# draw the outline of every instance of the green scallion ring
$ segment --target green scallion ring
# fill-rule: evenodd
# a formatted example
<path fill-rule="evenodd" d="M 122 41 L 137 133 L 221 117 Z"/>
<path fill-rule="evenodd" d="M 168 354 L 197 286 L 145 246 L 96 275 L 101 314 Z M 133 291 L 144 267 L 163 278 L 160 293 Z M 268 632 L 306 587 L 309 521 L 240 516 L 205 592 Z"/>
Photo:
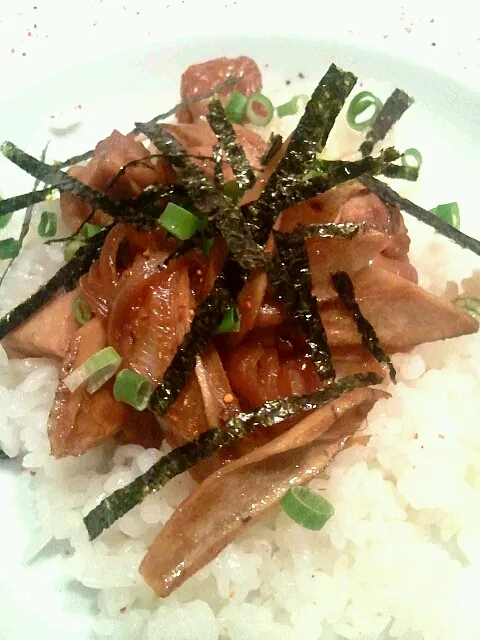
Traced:
<path fill-rule="evenodd" d="M 460 216 L 459 207 L 457 202 L 452 202 L 450 203 L 440 204 L 429 211 L 434 214 L 458 230 L 460 227 Z"/>
<path fill-rule="evenodd" d="M 80 247 L 84 245 L 84 242 L 83 242 L 77 238 L 73 238 L 66 243 L 64 249 L 64 257 L 66 262 L 69 262 L 74 256 Z"/>
<path fill-rule="evenodd" d="M 89 239 L 97 234 L 104 229 L 104 227 L 99 225 L 89 223 L 85 223 L 83 226 L 80 234 L 82 238 L 87 239 Z"/>
<path fill-rule="evenodd" d="M 348 107 L 346 118 L 350 127 L 357 131 L 363 131 L 371 127 L 383 106 L 379 98 L 370 92 L 366 91 L 362 91 L 355 96 L 351 101 Z"/>
<path fill-rule="evenodd" d="M 187 240 L 195 234 L 199 227 L 200 223 L 197 217 L 187 210 L 174 203 L 169 202 L 158 220 L 159 224 L 164 227 L 167 231 L 181 240 Z"/>
<path fill-rule="evenodd" d="M 455 306 L 471 316 L 476 320 L 480 321 L 480 298 L 472 297 L 457 297 L 454 301 Z"/>
<path fill-rule="evenodd" d="M 76 319 L 79 324 L 83 326 L 84 325 L 91 320 L 92 316 L 91 310 L 89 305 L 87 301 L 79 297 L 74 300 L 72 306 L 73 312 Z"/>
<path fill-rule="evenodd" d="M 52 237 L 56 235 L 57 231 L 57 217 L 55 213 L 51 211 L 43 211 L 41 215 L 40 221 L 38 227 L 38 235 L 41 237 Z"/>
<path fill-rule="evenodd" d="M 105 347 L 94 354 L 90 357 L 80 366 L 67 375 L 63 381 L 69 390 L 73 393 L 77 388 L 86 383 L 87 392 L 91 394 L 97 390 L 115 374 L 121 364 L 122 358 L 113 347 Z"/>
<path fill-rule="evenodd" d="M 301 107 L 306 105 L 309 99 L 309 96 L 305 94 L 301 94 L 295 96 L 289 101 L 277 107 L 276 110 L 278 117 L 281 118 L 291 115 L 296 115 Z"/>
<path fill-rule="evenodd" d="M 417 168 L 419 170 L 423 162 L 422 154 L 415 148 L 409 148 L 404 151 L 401 157 L 401 162 L 403 166 Z"/>
<path fill-rule="evenodd" d="M 241 323 L 241 319 L 238 307 L 236 305 L 229 308 L 226 312 L 221 322 L 216 331 L 217 334 L 237 332 L 239 331 Z"/>
<path fill-rule="evenodd" d="M 257 92 L 249 96 L 246 107 L 245 114 L 251 124 L 258 126 L 265 126 L 272 120 L 274 113 L 274 107 L 270 99 L 259 92 Z"/>
<path fill-rule="evenodd" d="M 239 124 L 243 123 L 248 99 L 247 97 L 237 90 L 233 90 L 231 94 L 227 103 L 225 107 L 225 114 L 228 121 L 232 124 Z"/>
<path fill-rule="evenodd" d="M 9 223 L 12 217 L 13 213 L 6 213 L 8 214 L 0 215 L 0 229 L 2 229 L 6 227 Z"/>
<path fill-rule="evenodd" d="M 143 411 L 148 405 L 153 389 L 152 385 L 149 379 L 134 372 L 128 369 L 123 369 L 117 375 L 114 384 L 113 390 L 114 398 L 118 401 L 125 402 L 139 411 Z"/>
<path fill-rule="evenodd" d="M 334 513 L 334 509 L 331 503 L 316 492 L 310 488 L 296 485 L 290 488 L 280 502 L 282 508 L 289 517 L 304 528 L 317 531 L 320 530 Z"/>
<path fill-rule="evenodd" d="M 224 195 L 230 199 L 235 204 L 237 203 L 243 194 L 243 192 L 238 183 L 235 179 L 233 179 L 223 184 L 223 187 L 222 187 Z"/>
<path fill-rule="evenodd" d="M 0 241 L 0 260 L 6 260 L 15 258 L 18 254 L 20 249 L 20 245 L 19 241 L 13 238 L 7 238 Z"/>

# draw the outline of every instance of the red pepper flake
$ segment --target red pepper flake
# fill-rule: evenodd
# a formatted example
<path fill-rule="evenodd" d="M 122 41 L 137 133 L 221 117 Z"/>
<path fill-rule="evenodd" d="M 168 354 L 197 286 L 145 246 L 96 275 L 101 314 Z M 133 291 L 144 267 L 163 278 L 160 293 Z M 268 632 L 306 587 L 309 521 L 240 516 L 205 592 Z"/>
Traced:
<path fill-rule="evenodd" d="M 445 436 L 443 434 L 438 434 L 438 438 L 443 439 L 441 440 L 445 439 Z"/>
<path fill-rule="evenodd" d="M 13 47 L 11 50 L 12 55 L 13 54 L 15 54 L 15 50 Z"/>
<path fill-rule="evenodd" d="M 125 614 L 127 610 L 127 609 L 125 606 L 121 608 L 120 611 L 121 614 Z"/>
<path fill-rule="evenodd" d="M 22 52 L 22 57 L 26 57 L 26 53 L 24 52 Z"/>
<path fill-rule="evenodd" d="M 232 403 L 234 399 L 233 395 L 230 393 L 229 393 L 225 395 L 223 399 L 226 404 Z"/>
<path fill-rule="evenodd" d="M 28 31 L 28 35 L 27 33 L 28 37 L 30 37 L 32 36 L 32 32 L 30 31 Z"/>
<path fill-rule="evenodd" d="M 418 439 L 419 435 L 418 437 L 418 433 L 415 433 L 413 437 L 413 439 L 416 439 L 414 440 Z"/>

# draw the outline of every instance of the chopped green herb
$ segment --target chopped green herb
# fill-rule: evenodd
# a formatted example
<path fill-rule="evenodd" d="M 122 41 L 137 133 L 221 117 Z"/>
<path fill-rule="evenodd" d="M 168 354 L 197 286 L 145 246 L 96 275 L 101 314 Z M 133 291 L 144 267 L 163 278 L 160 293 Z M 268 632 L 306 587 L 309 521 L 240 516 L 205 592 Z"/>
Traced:
<path fill-rule="evenodd" d="M 309 95 L 304 94 L 293 96 L 288 102 L 278 106 L 276 110 L 278 117 L 281 118 L 292 115 L 296 115 L 300 109 L 305 106 L 309 99 Z"/>
<path fill-rule="evenodd" d="M 82 385 L 86 383 L 87 392 L 91 394 L 98 390 L 106 382 L 113 377 L 121 364 L 122 358 L 113 347 L 109 346 L 100 350 L 90 357 L 79 367 L 71 372 L 64 378 L 64 382 L 67 387 L 72 393 Z"/>
<path fill-rule="evenodd" d="M 232 180 L 225 183 L 222 188 L 224 195 L 230 199 L 236 205 L 243 193 L 243 191 L 236 180 Z"/>
<path fill-rule="evenodd" d="M 457 202 L 450 202 L 452 203 L 440 204 L 435 207 L 436 208 L 431 209 L 431 213 L 440 218 L 453 227 L 459 230 L 460 226 L 460 216 L 459 207 Z"/>
<path fill-rule="evenodd" d="M 186 240 L 192 237 L 197 231 L 199 227 L 198 219 L 195 215 L 183 208 L 171 202 L 166 206 L 164 211 L 159 218 L 159 224 L 164 227 L 167 231 L 181 240 Z"/>
<path fill-rule="evenodd" d="M 432 227 L 438 232 L 463 248 L 480 256 L 480 241 L 477 240 L 463 233 L 432 213 L 401 196 L 387 185 L 370 175 L 362 175 L 358 179 L 363 185 L 378 195 L 381 200 L 406 212 L 422 222 Z"/>
<path fill-rule="evenodd" d="M 237 305 L 236 305 L 229 308 L 226 312 L 221 322 L 216 331 L 217 334 L 237 332 L 241 329 L 240 328 L 241 320 L 239 310 Z"/>
<path fill-rule="evenodd" d="M 285 306 L 289 315 L 296 319 L 305 337 L 311 359 L 318 375 L 327 379 L 332 379 L 335 374 L 332 358 L 328 345 L 325 329 L 319 313 L 316 299 L 313 295 L 309 261 L 304 239 L 300 234 L 293 233 L 287 234 L 273 230 L 276 250 L 271 264 L 268 268 L 268 273 L 274 289 L 279 299 Z"/>
<path fill-rule="evenodd" d="M 231 166 L 237 183 L 240 189 L 244 190 L 250 187 L 255 180 L 255 175 L 249 163 L 242 145 L 238 144 L 235 132 L 227 117 L 222 105 L 218 99 L 213 99 L 208 106 L 209 111 L 207 115 L 207 119 L 218 141 L 221 148 L 224 152 L 227 160 Z"/>
<path fill-rule="evenodd" d="M 455 299 L 454 303 L 457 307 L 471 316 L 478 321 L 480 321 L 480 298 L 472 297 L 466 297 L 462 296 Z"/>
<path fill-rule="evenodd" d="M 422 166 L 423 160 L 422 155 L 418 149 L 414 148 L 407 148 L 403 153 L 401 158 L 402 164 L 407 167 L 412 167 L 420 170 L 421 164 Z"/>
<path fill-rule="evenodd" d="M 403 91 L 397 88 L 393 92 L 386 101 L 383 107 L 373 123 L 371 128 L 368 132 L 365 140 L 360 147 L 361 156 L 367 156 L 371 154 L 376 143 L 384 139 L 387 134 L 394 124 L 400 119 L 403 114 L 413 103 L 413 99 Z"/>
<path fill-rule="evenodd" d="M 332 275 L 332 281 L 335 289 L 345 307 L 351 312 L 356 323 L 364 345 L 372 354 L 376 359 L 380 363 L 388 369 L 391 380 L 395 383 L 396 371 L 389 357 L 383 350 L 376 334 L 375 330 L 368 320 L 364 317 L 356 300 L 353 284 L 350 278 L 346 272 L 341 271 Z"/>
<path fill-rule="evenodd" d="M 244 437 L 249 433 L 274 425 L 301 412 L 318 408 L 354 389 L 379 384 L 382 380 L 375 372 L 350 376 L 333 382 L 326 388 L 309 395 L 299 395 L 268 402 L 258 409 L 249 413 L 240 413 L 233 417 L 223 428 L 215 427 L 204 432 L 196 439 L 181 446 L 164 456 L 147 471 L 125 487 L 117 490 L 106 498 L 85 517 L 84 521 L 91 540 L 96 538 L 122 516 L 142 501 L 147 495 L 157 492 L 171 479 L 193 467 L 199 461 L 210 456 L 220 449 Z"/>
<path fill-rule="evenodd" d="M 9 223 L 12 217 L 13 213 L 7 213 L 9 214 L 0 215 L 0 229 L 2 229 L 6 227 Z"/>
<path fill-rule="evenodd" d="M 335 511 L 332 504 L 317 492 L 307 487 L 297 485 L 290 488 L 281 500 L 280 504 L 286 515 L 298 524 L 307 529 L 317 531 L 321 529 L 331 517 Z"/>
<path fill-rule="evenodd" d="M 56 235 L 57 231 L 57 217 L 55 213 L 50 211 L 42 211 L 41 218 L 38 227 L 38 233 L 40 237 L 52 237 Z"/>
<path fill-rule="evenodd" d="M 70 262 L 65 265 L 43 286 L 23 302 L 0 319 L 0 340 L 2 339 L 38 310 L 47 302 L 62 288 L 68 291 L 74 289 L 77 284 L 79 277 L 88 271 L 95 260 L 99 255 L 109 229 L 107 229 L 89 240 L 85 245 L 80 247 Z"/>
<path fill-rule="evenodd" d="M 246 107 L 248 101 L 247 97 L 237 90 L 235 88 L 232 92 L 225 107 L 225 113 L 227 118 L 230 123 L 235 124 L 242 124 L 244 120 Z"/>
<path fill-rule="evenodd" d="M 87 301 L 82 298 L 78 298 L 74 300 L 72 307 L 74 315 L 77 321 L 80 325 L 84 325 L 90 321 L 92 317 L 91 309 Z"/>
<path fill-rule="evenodd" d="M 1 240 L 0 241 L 0 260 L 11 260 L 15 258 L 18 254 L 20 249 L 20 245 L 19 241 L 11 237 Z"/>
<path fill-rule="evenodd" d="M 82 227 L 80 234 L 82 238 L 88 239 L 92 237 L 102 231 L 105 227 L 98 225 L 85 222 Z"/>
<path fill-rule="evenodd" d="M 245 114 L 251 124 L 258 126 L 266 126 L 272 120 L 274 113 L 274 106 L 268 97 L 258 92 L 257 92 L 248 97 Z"/>
<path fill-rule="evenodd" d="M 152 391 L 152 382 L 146 377 L 140 375 L 128 369 L 123 369 L 117 374 L 113 389 L 114 398 L 118 401 L 128 404 L 133 407 L 138 411 L 142 411 L 147 408 Z"/>
<path fill-rule="evenodd" d="M 357 131 L 363 131 L 372 126 L 382 108 L 382 103 L 377 96 L 368 91 L 362 91 L 355 96 L 351 101 L 348 108 L 346 118 L 350 127 Z"/>

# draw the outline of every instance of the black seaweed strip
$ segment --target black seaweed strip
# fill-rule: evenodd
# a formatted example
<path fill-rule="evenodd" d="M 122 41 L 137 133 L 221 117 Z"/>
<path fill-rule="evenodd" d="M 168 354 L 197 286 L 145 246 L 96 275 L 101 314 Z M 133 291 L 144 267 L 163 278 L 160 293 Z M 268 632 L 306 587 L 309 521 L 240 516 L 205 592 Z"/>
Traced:
<path fill-rule="evenodd" d="M 252 227 L 255 241 L 261 244 L 265 243 L 279 213 L 289 206 L 292 191 L 298 182 L 302 182 L 305 174 L 311 169 L 316 157 L 316 153 L 323 148 L 337 116 L 356 82 L 356 78 L 352 73 L 343 71 L 332 64 L 314 91 L 296 128 L 292 134 L 287 150 L 266 185 L 258 200 L 251 204 L 244 210 L 248 212 L 248 222 Z"/>
<path fill-rule="evenodd" d="M 44 201 L 57 190 L 55 187 L 50 187 L 38 191 L 34 191 L 2 200 L 0 200 L 0 217 L 25 208 L 28 206 L 37 204 Z"/>
<path fill-rule="evenodd" d="M 182 101 L 166 112 L 158 115 L 149 120 L 147 124 L 153 125 L 160 121 L 168 118 L 185 108 L 187 108 L 191 105 L 212 97 L 217 93 L 227 87 L 237 84 L 241 78 L 233 76 L 220 83 L 208 91 L 188 99 Z M 72 157 L 63 162 L 58 164 L 61 169 L 84 161 L 92 157 L 94 150 L 91 150 Z M 141 133 L 136 125 L 129 135 L 135 135 Z"/>
<path fill-rule="evenodd" d="M 362 313 L 356 299 L 353 284 L 349 276 L 346 272 L 341 271 L 331 275 L 334 287 L 344 305 L 352 314 L 362 339 L 363 345 L 370 351 L 377 361 L 388 369 L 391 380 L 396 383 L 396 371 L 389 357 L 382 348 L 379 340 L 374 328 Z"/>
<path fill-rule="evenodd" d="M 222 103 L 218 99 L 214 99 L 209 102 L 207 118 L 208 122 L 225 154 L 227 160 L 231 166 L 236 180 L 240 188 L 244 190 L 252 186 L 255 180 L 255 175 L 249 163 L 243 148 L 237 141 L 236 133 L 232 125 L 227 119 Z"/>
<path fill-rule="evenodd" d="M 308 354 L 312 361 L 318 375 L 327 379 L 333 379 L 335 375 L 331 353 L 328 345 L 326 333 L 318 309 L 317 300 L 313 295 L 308 254 L 306 248 L 304 239 L 300 234 L 292 233 L 281 233 L 273 230 L 276 248 L 272 262 L 268 268 L 268 274 L 278 298 L 285 306 L 289 315 L 296 319 L 304 335 L 308 348 Z"/>
<path fill-rule="evenodd" d="M 378 195 L 381 200 L 404 211 L 424 223 L 433 228 L 438 232 L 461 247 L 469 250 L 480 256 L 480 241 L 465 234 L 450 225 L 445 221 L 407 199 L 402 197 L 387 185 L 379 180 L 370 175 L 363 175 L 358 179 L 363 185 Z"/>
<path fill-rule="evenodd" d="M 386 101 L 379 113 L 367 135 L 365 141 L 361 144 L 360 149 L 362 156 L 367 156 L 371 154 L 375 143 L 382 141 L 392 127 L 401 117 L 408 108 L 413 104 L 414 100 L 402 90 L 396 88 Z"/>
<path fill-rule="evenodd" d="M 20 233 L 18 240 L 19 252 L 22 248 L 24 240 L 29 231 L 33 212 L 34 204 L 30 203 L 27 208 L 25 214 Z M 2 285 L 4 280 L 12 265 L 18 255 L 18 252 L 17 255 L 10 259 L 3 273 L 0 278 L 0 286 Z M 43 162 L 45 159 L 49 144 L 48 142 L 42 152 L 41 159 Z M 36 178 L 33 188 L 32 193 L 35 193 L 41 181 Z"/>
<path fill-rule="evenodd" d="M 74 289 L 80 276 L 87 272 L 94 261 L 99 255 L 109 229 L 107 228 L 88 240 L 86 244 L 78 249 L 73 258 L 65 265 L 43 286 L 23 302 L 0 319 L 0 340 L 2 339 L 37 311 L 61 289 L 70 290 Z"/>
<path fill-rule="evenodd" d="M 305 239 L 312 238 L 328 238 L 339 237 L 347 239 L 353 238 L 360 230 L 364 230 L 366 226 L 364 223 L 355 223 L 351 222 L 339 223 L 314 224 L 306 224 L 308 225 L 299 224 L 295 227 L 294 232 L 300 235 Z"/>
<path fill-rule="evenodd" d="M 419 168 L 400 165 L 391 164 L 386 167 L 380 173 L 386 177 L 396 179 L 400 179 L 410 181 L 417 181 L 419 176 Z"/>
<path fill-rule="evenodd" d="M 216 281 L 213 290 L 199 306 L 196 311 L 189 330 L 176 352 L 161 381 L 150 398 L 150 407 L 159 418 L 163 417 L 177 397 L 193 372 L 196 362 L 196 356 L 203 351 L 213 337 L 226 312 L 233 304 L 244 282 L 243 274 L 236 264 L 228 259 L 226 265 Z"/>
<path fill-rule="evenodd" d="M 261 165 L 266 166 L 275 155 L 280 149 L 283 143 L 283 139 L 282 135 L 278 134 L 273 134 L 272 132 L 269 142 L 269 147 L 259 161 Z"/>
<path fill-rule="evenodd" d="M 116 521 L 141 502 L 147 496 L 160 490 L 169 480 L 193 467 L 198 462 L 224 447 L 232 444 L 250 433 L 279 423 L 302 412 L 317 409 L 355 389 L 378 384 L 383 380 L 376 373 L 368 373 L 349 376 L 334 382 L 327 388 L 308 395 L 290 397 L 268 402 L 261 407 L 251 412 L 238 414 L 227 423 L 223 428 L 215 427 L 204 432 L 197 438 L 175 449 L 164 456 L 147 471 L 128 485 L 114 492 L 85 516 L 84 522 L 91 540 L 96 538 Z"/>
<path fill-rule="evenodd" d="M 214 183 L 218 189 L 223 183 L 223 154 L 222 149 L 220 145 L 217 145 L 212 148 L 212 159 L 214 167 L 213 173 Z"/>
<path fill-rule="evenodd" d="M 188 196 L 198 211 L 212 218 L 215 225 L 224 238 L 230 251 L 241 266 L 246 269 L 252 269 L 263 268 L 265 261 L 263 248 L 256 244 L 252 238 L 240 209 L 234 206 L 212 183 L 203 171 L 187 156 L 184 148 L 178 141 L 159 126 L 155 127 L 138 123 L 139 130 L 152 140 L 156 147 L 169 158 L 171 164 L 185 188 Z"/>

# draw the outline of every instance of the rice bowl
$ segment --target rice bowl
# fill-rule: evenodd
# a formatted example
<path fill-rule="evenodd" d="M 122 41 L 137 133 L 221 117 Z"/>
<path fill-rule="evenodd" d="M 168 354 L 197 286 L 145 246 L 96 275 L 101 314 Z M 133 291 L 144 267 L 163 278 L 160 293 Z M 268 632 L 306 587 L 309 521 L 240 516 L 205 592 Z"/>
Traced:
<path fill-rule="evenodd" d="M 90 544 L 81 519 L 103 495 L 125 485 L 170 449 L 165 444 L 160 451 L 128 445 L 113 450 L 110 444 L 77 458 L 52 461 L 45 427 L 57 381 L 57 369 L 47 362 L 2 361 L 2 392 L 9 401 L 0 436 L 5 453 L 15 456 L 24 447 L 23 467 L 36 473 L 31 482 L 44 531 L 38 545 L 50 538 L 69 539 L 75 553 L 68 563 L 71 574 L 86 586 L 98 590 L 99 615 L 93 628 L 97 638 L 169 638 L 295 638 L 426 637 L 451 638 L 455 631 L 474 639 L 478 553 L 475 549 L 479 531 L 475 514 L 479 443 L 474 431 L 479 378 L 475 355 L 479 347 L 477 334 L 419 346 L 408 354 L 394 356 L 399 384 L 386 387 L 393 398 L 377 402 L 362 432 L 371 436 L 367 444 L 357 444 L 339 454 L 323 475 L 310 483 L 335 505 L 335 514 L 319 534 L 305 531 L 278 511 L 254 526 L 164 602 L 159 603 L 137 573 L 137 567 L 153 538 L 194 485 L 189 476 L 180 476 L 117 522 L 98 540 Z M 475 262 L 462 251 L 409 219 L 408 225 L 413 244 L 410 254 L 425 288 L 443 295 L 450 277 L 444 265 L 453 263 L 459 290 L 445 292 L 450 300 L 459 293 L 478 296 L 478 278 L 473 273 Z M 33 289 L 61 265 L 62 251 L 54 245 L 42 249 L 32 243 L 16 273 L 30 273 L 27 286 Z M 11 287 L 2 299 L 5 308 L 25 297 L 11 274 Z M 426 254 L 434 254 L 435 262 L 422 267 Z M 468 589 L 472 601 L 466 602 L 463 596 Z"/>

